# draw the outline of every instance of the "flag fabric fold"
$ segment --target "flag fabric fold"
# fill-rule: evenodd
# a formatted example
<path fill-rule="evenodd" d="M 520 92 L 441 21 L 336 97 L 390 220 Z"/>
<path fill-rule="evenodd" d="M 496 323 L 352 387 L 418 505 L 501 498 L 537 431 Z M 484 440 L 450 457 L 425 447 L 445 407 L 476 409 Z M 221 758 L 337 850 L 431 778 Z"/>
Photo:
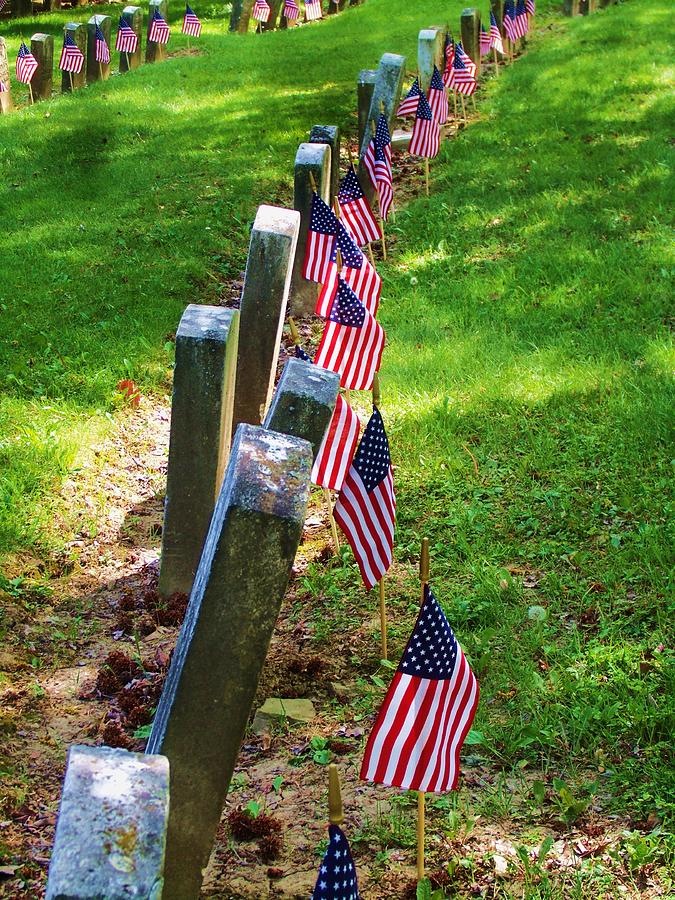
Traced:
<path fill-rule="evenodd" d="M 110 64 L 110 51 L 100 26 L 96 23 L 95 30 L 95 61 L 102 64 Z"/>
<path fill-rule="evenodd" d="M 448 118 L 448 99 L 445 85 L 438 69 L 435 65 L 430 83 L 428 98 L 428 102 L 434 116 L 439 125 L 447 124 Z"/>
<path fill-rule="evenodd" d="M 357 881 L 357 874 L 347 839 L 339 827 L 331 824 L 329 828 L 329 842 L 319 869 L 317 880 L 311 900 L 360 900 Z"/>
<path fill-rule="evenodd" d="M 473 94 L 476 88 L 476 83 L 475 79 L 467 69 L 463 60 L 457 52 L 453 64 L 449 87 L 457 92 L 465 95 L 469 95 Z"/>
<path fill-rule="evenodd" d="M 401 102 L 396 114 L 399 117 L 404 117 L 408 115 L 414 115 L 417 110 L 418 100 L 421 92 L 418 79 L 415 78 L 406 96 Z"/>
<path fill-rule="evenodd" d="M 327 279 L 331 265 L 333 264 L 332 253 L 338 228 L 338 221 L 333 211 L 317 193 L 313 191 L 308 235 L 302 275 L 308 280 L 323 284 Z"/>
<path fill-rule="evenodd" d="M 409 146 L 409 152 L 413 155 L 429 158 L 433 158 L 438 154 L 440 143 L 440 130 L 439 125 L 434 116 L 425 95 L 421 91 L 415 121 Z"/>
<path fill-rule="evenodd" d="M 491 49 L 495 49 L 498 53 L 503 55 L 504 51 L 502 37 L 494 14 L 490 11 L 490 31 Z"/>
<path fill-rule="evenodd" d="M 491 37 L 490 32 L 486 30 L 484 26 L 481 23 L 480 42 L 480 53 L 481 57 L 487 55 L 491 48 Z"/>
<path fill-rule="evenodd" d="M 337 197 L 340 207 L 341 220 L 354 239 L 361 247 L 373 241 L 379 240 L 381 236 L 379 227 L 362 189 L 353 165 L 352 164 L 340 184 Z"/>
<path fill-rule="evenodd" d="M 120 17 L 116 39 L 115 48 L 117 52 L 128 54 L 136 52 L 138 45 L 138 37 L 128 22 L 122 17 Z"/>
<path fill-rule="evenodd" d="M 458 54 L 468 72 L 470 73 L 471 77 L 475 79 L 477 66 L 463 48 L 461 42 L 458 42 L 456 46 L 456 54 Z"/>
<path fill-rule="evenodd" d="M 311 477 L 312 482 L 324 488 L 341 490 L 358 442 L 360 429 L 360 421 L 357 415 L 342 396 L 338 394 L 336 405 L 329 427 L 317 454 L 312 470 Z"/>
<path fill-rule="evenodd" d="M 386 116 L 381 114 L 377 123 L 375 133 L 372 137 L 363 158 L 364 165 L 372 183 L 377 191 L 381 218 L 386 222 L 393 200 L 393 179 L 391 163 L 391 138 L 387 122 Z"/>
<path fill-rule="evenodd" d="M 266 23 L 269 19 L 271 10 L 266 0 L 256 0 L 253 7 L 252 18 L 261 23 Z"/>
<path fill-rule="evenodd" d="M 450 82 L 454 59 L 455 53 L 455 46 L 452 38 L 447 34 L 444 49 L 444 64 L 443 81 L 447 88 L 450 88 L 449 82 Z"/>
<path fill-rule="evenodd" d="M 294 0 L 285 0 L 285 2 L 283 10 L 283 14 L 286 18 L 288 20 L 294 21 L 298 19 L 299 15 L 299 8 L 298 3 Z"/>
<path fill-rule="evenodd" d="M 202 27 L 201 22 L 189 5 L 186 6 L 182 27 L 182 33 L 190 37 L 200 38 Z"/>
<path fill-rule="evenodd" d="M 170 28 L 166 21 L 162 16 L 156 7 L 152 18 L 148 35 L 148 41 L 164 45 L 168 43 L 170 36 Z"/>
<path fill-rule="evenodd" d="M 26 84 L 30 84 L 35 73 L 38 67 L 38 63 L 36 59 L 32 54 L 25 43 L 22 42 L 17 56 L 16 65 L 16 75 L 18 82 Z"/>
<path fill-rule="evenodd" d="M 322 9 L 321 0 L 306 0 L 305 5 L 305 17 L 306 21 L 313 21 L 322 18 Z"/>
<path fill-rule="evenodd" d="M 75 74 L 80 74 L 82 70 L 84 62 L 84 56 L 71 35 L 68 31 L 64 38 L 64 42 L 58 67 L 61 71 L 68 72 Z"/>

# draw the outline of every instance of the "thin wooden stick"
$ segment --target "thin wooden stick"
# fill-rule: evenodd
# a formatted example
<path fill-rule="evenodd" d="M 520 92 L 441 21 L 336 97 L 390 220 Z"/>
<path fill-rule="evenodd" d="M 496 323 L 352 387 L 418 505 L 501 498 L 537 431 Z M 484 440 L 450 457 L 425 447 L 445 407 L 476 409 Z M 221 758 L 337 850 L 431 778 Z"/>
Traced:
<path fill-rule="evenodd" d="M 99 76 L 100 80 L 103 80 L 103 72 L 102 63 L 103 62 L 99 61 Z"/>
<path fill-rule="evenodd" d="M 418 880 L 422 880 L 425 875 L 425 796 L 424 792 L 418 792 L 417 844 L 417 874 Z M 421 593 L 420 602 L 423 605 L 425 598 L 426 587 L 429 580 L 430 565 L 429 552 L 429 540 L 426 536 L 422 541 L 420 560 L 420 571 L 419 569 Z"/>
<path fill-rule="evenodd" d="M 323 491 L 327 509 L 328 510 L 330 526 L 334 545 L 336 554 L 339 554 L 340 545 L 336 522 L 333 513 L 333 507 L 330 489 L 324 487 Z"/>
<path fill-rule="evenodd" d="M 293 341 L 296 346 L 300 344 L 300 335 L 297 328 L 294 318 L 291 316 L 289 316 L 289 325 L 290 329 L 291 337 Z"/>
<path fill-rule="evenodd" d="M 460 97 L 462 109 L 462 114 L 465 125 L 467 122 L 466 107 L 464 98 L 464 94 L 460 93 Z"/>
<path fill-rule="evenodd" d="M 351 407 L 351 393 L 350 389 L 345 389 L 345 390 L 344 394 L 347 405 Z"/>
<path fill-rule="evenodd" d="M 337 767 L 333 762 L 328 766 L 329 782 L 329 822 L 334 825 L 340 825 L 344 820 L 344 809 L 341 794 L 339 775 Z"/>
<path fill-rule="evenodd" d="M 499 76 L 500 72 L 499 71 L 498 56 L 496 47 L 493 47 L 494 62 L 495 66 L 496 75 Z"/>
<path fill-rule="evenodd" d="M 367 249 L 370 260 L 374 268 L 375 266 L 375 262 L 371 243 L 369 242 L 367 245 Z"/>
<path fill-rule="evenodd" d="M 379 605 L 380 613 L 381 635 L 381 657 L 384 661 L 388 659 L 387 632 L 388 631 L 385 595 L 385 587 L 384 576 L 379 580 Z"/>
<path fill-rule="evenodd" d="M 74 90 L 73 76 L 72 71 L 69 71 L 69 72 L 70 89 L 72 93 Z"/>
<path fill-rule="evenodd" d="M 453 88 L 453 98 L 454 114 L 454 118 L 457 119 L 458 117 L 457 96 L 457 92 Z"/>
<path fill-rule="evenodd" d="M 28 85 L 29 87 L 29 91 L 30 95 L 31 105 L 34 105 L 34 97 L 32 89 L 32 85 L 30 81 Z"/>
<path fill-rule="evenodd" d="M 429 161 L 428 157 L 424 158 L 425 182 L 425 190 L 426 196 L 429 196 Z"/>

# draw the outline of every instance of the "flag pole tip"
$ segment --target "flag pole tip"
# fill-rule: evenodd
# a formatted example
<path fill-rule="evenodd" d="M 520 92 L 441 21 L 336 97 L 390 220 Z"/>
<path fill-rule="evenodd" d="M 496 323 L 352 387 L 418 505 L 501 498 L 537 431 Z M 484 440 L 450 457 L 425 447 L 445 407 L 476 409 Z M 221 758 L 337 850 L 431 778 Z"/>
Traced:
<path fill-rule="evenodd" d="M 340 825 L 344 820 L 344 811 L 341 793 L 340 783 L 338 770 L 336 765 L 332 763 L 328 766 L 329 782 L 329 820 L 332 825 Z"/>

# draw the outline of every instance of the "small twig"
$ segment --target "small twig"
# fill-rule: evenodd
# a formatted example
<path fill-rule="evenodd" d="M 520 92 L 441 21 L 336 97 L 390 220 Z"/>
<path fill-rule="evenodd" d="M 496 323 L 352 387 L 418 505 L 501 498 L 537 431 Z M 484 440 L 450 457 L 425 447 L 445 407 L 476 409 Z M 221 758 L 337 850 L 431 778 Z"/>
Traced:
<path fill-rule="evenodd" d="M 471 458 L 474 468 L 476 476 L 479 474 L 479 469 L 477 461 L 474 455 L 466 445 L 462 445 L 464 449 Z"/>

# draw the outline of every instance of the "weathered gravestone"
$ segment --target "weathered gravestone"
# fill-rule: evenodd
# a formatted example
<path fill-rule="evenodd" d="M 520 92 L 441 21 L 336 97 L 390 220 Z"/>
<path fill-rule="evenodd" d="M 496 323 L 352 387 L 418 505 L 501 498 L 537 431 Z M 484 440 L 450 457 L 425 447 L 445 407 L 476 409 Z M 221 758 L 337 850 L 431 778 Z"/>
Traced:
<path fill-rule="evenodd" d="M 263 205 L 259 207 L 251 234 L 240 312 L 241 318 L 232 432 L 242 422 L 258 425 L 262 422 L 272 394 L 280 344 L 285 318 L 294 259 L 300 226 L 300 215 L 297 211 Z"/>
<path fill-rule="evenodd" d="M 262 29 L 264 31 L 270 31 L 275 30 L 278 26 L 279 17 L 284 5 L 285 0 L 267 0 L 268 4 L 270 7 L 270 14 L 267 22 L 261 23 Z"/>
<path fill-rule="evenodd" d="M 462 44 L 464 49 L 476 66 L 476 78 L 480 77 L 481 71 L 480 38 L 481 26 L 481 15 L 479 10 L 475 8 L 466 8 L 462 11 L 460 19 Z"/>
<path fill-rule="evenodd" d="M 141 8 L 137 6 L 126 6 L 122 13 L 122 17 L 137 36 L 137 45 L 136 50 L 132 53 L 121 53 L 120 57 L 119 72 L 123 73 L 137 68 L 141 65 L 142 59 L 142 45 L 143 13 Z"/>
<path fill-rule="evenodd" d="M 440 27 L 432 27 L 420 30 L 418 37 L 418 71 L 422 88 L 427 94 L 435 65 L 442 74 L 444 65 L 444 53 L 446 30 Z"/>
<path fill-rule="evenodd" d="M 45 900 L 121 900 L 132 897 L 142 900 L 161 900 L 164 862 L 169 809 L 169 763 L 165 757 L 138 754 L 106 747 L 71 746 L 69 752 Z"/>
<path fill-rule="evenodd" d="M 11 95 L 8 58 L 5 39 L 0 36 L 0 79 L 7 90 L 0 92 L 0 113 L 8 113 L 13 109 L 13 105 Z"/>
<path fill-rule="evenodd" d="M 497 25 L 502 36 L 502 38 L 504 37 L 503 24 L 503 16 L 504 4 L 503 0 L 490 0 L 490 9 L 495 18 Z"/>
<path fill-rule="evenodd" d="M 329 145 L 331 150 L 330 197 L 329 203 L 332 206 L 337 196 L 340 176 L 340 130 L 338 126 L 322 125 L 314 125 L 310 131 L 309 142 Z"/>
<path fill-rule="evenodd" d="M 87 75 L 87 80 L 89 83 L 100 80 L 108 80 L 110 73 L 110 63 L 100 63 L 96 61 L 96 25 L 100 28 L 109 49 L 111 48 L 111 43 L 112 21 L 110 16 L 104 15 L 95 15 L 90 18 L 87 26 L 88 32 Z"/>
<path fill-rule="evenodd" d="M 39 64 L 31 82 L 34 101 L 51 99 L 53 87 L 53 65 L 54 43 L 53 36 L 49 34 L 37 33 L 31 37 L 31 53 Z"/>
<path fill-rule="evenodd" d="M 338 394 L 340 378 L 338 374 L 293 357 L 286 363 L 264 423 L 266 429 L 309 440 L 315 459 L 321 445 L 334 410 Z"/>
<path fill-rule="evenodd" d="M 348 0 L 328 0 L 328 3 L 326 11 L 327 15 L 334 15 L 338 13 L 343 11 L 347 5 Z"/>
<path fill-rule="evenodd" d="M 248 31 L 254 4 L 254 0 L 234 0 L 232 7 L 230 22 L 230 31 L 235 31 L 241 34 L 246 34 Z"/>
<path fill-rule="evenodd" d="M 146 41 L 146 52 L 145 59 L 147 63 L 161 62 L 166 58 L 167 52 L 167 44 L 149 40 L 152 26 L 152 21 L 156 10 L 166 22 L 168 19 L 168 5 L 167 0 L 149 0 L 148 13 L 148 23 Z"/>
<path fill-rule="evenodd" d="M 305 279 L 302 274 L 310 220 L 313 188 L 312 178 L 318 194 L 328 204 L 330 192 L 331 152 L 329 146 L 324 144 L 301 143 L 296 154 L 294 170 L 294 209 L 300 212 L 301 222 L 293 270 L 291 288 L 291 306 L 293 313 L 303 316 L 310 315 L 314 312 L 317 298 L 317 284 Z"/>
<path fill-rule="evenodd" d="M 308 499 L 312 454 L 309 442 L 243 424 L 238 429 L 181 630 L 155 718 L 147 752 L 167 755 L 171 770 L 171 802 L 163 900 L 186 900 L 199 897 L 203 869 L 207 864 L 268 647 L 302 531 Z"/>
<path fill-rule="evenodd" d="M 360 71 L 357 80 L 357 101 L 358 123 L 358 136 L 359 148 L 363 142 L 363 136 L 367 127 L 369 127 L 368 118 L 377 74 L 376 70 L 365 69 Z"/>
<path fill-rule="evenodd" d="M 384 53 L 381 59 L 378 68 L 367 121 L 369 123 L 378 119 L 383 107 L 390 131 L 399 104 L 405 68 L 405 57 L 396 54 Z M 371 130 L 367 127 L 361 142 L 359 156 L 359 173 L 361 186 L 370 202 L 374 196 L 374 189 L 362 161 L 369 142 L 371 138 Z"/>
<path fill-rule="evenodd" d="M 75 43 L 84 56 L 82 67 L 79 73 L 63 71 L 62 74 L 61 89 L 62 93 L 83 88 L 86 84 L 87 62 L 87 27 L 82 23 L 71 23 L 66 24 L 64 28 L 64 39 L 69 33 Z"/>
<path fill-rule="evenodd" d="M 12 16 L 15 18 L 32 17 L 33 13 L 32 8 L 32 0 L 12 0 Z"/>
<path fill-rule="evenodd" d="M 192 586 L 227 461 L 230 444 L 239 325 L 239 311 L 193 304 L 186 308 L 177 331 L 169 453 L 159 586 L 159 594 L 166 597 L 177 591 L 188 593 Z"/>

